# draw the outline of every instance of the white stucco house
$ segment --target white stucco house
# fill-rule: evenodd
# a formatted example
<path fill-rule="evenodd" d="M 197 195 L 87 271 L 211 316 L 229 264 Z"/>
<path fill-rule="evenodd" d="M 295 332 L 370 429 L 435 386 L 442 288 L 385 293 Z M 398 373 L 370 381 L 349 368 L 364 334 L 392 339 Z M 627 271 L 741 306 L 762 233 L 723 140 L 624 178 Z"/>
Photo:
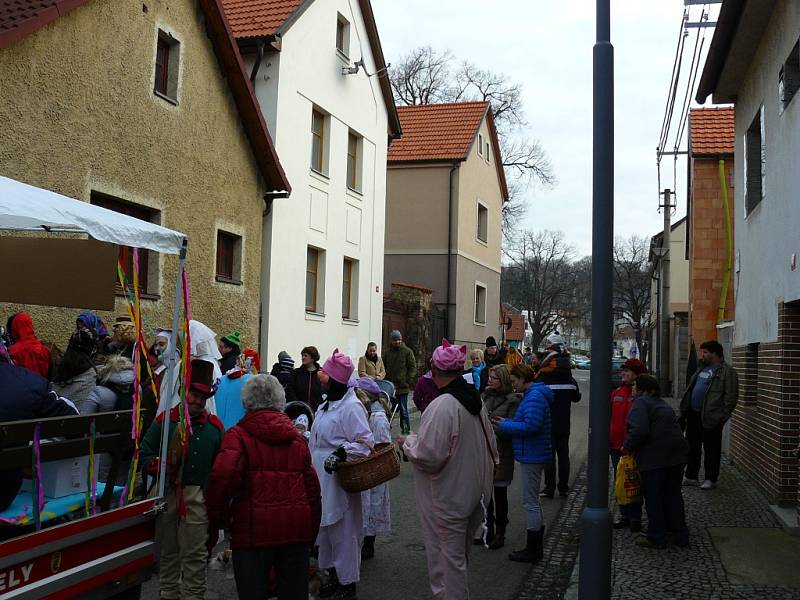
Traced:
<path fill-rule="evenodd" d="M 264 250 L 262 261 L 261 363 L 272 364 L 281 350 L 287 350 L 299 365 L 301 347 L 314 344 L 324 356 L 336 347 L 355 358 L 363 353 L 369 341 L 381 342 L 387 146 L 401 131 L 372 10 L 369 0 L 223 0 L 226 15 L 251 76 L 260 106 L 293 190 L 288 200 L 277 192 L 263 214 Z"/>
<path fill-rule="evenodd" d="M 732 272 L 735 303 L 732 362 L 739 372 L 739 402 L 731 425 L 731 451 L 736 461 L 760 485 L 772 503 L 800 508 L 799 467 L 792 451 L 800 444 L 797 416 L 800 411 L 800 281 L 798 258 L 800 251 L 800 213 L 798 209 L 800 138 L 800 3 L 794 0 L 726 0 L 723 5 L 695 99 L 703 104 L 710 95 L 715 103 L 735 103 L 734 237 L 736 246 Z"/>

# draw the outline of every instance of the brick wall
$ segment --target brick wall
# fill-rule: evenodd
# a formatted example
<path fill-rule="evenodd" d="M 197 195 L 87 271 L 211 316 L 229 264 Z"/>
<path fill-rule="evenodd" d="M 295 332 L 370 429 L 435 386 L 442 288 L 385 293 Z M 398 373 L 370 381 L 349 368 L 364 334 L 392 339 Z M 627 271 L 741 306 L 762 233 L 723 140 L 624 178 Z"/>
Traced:
<path fill-rule="evenodd" d="M 800 303 L 779 305 L 779 333 L 777 342 L 751 344 L 734 348 L 733 363 L 739 374 L 740 390 L 739 401 L 731 425 L 731 453 L 736 461 L 764 491 L 772 503 L 795 506 L 800 498 L 800 484 L 798 480 L 798 462 L 793 453 L 800 441 Z"/>
<path fill-rule="evenodd" d="M 704 341 L 717 338 L 716 326 L 727 253 L 722 195 L 719 183 L 718 160 L 694 158 L 692 162 L 692 197 L 690 222 L 689 271 L 689 301 L 690 305 L 689 336 L 698 345 Z M 732 219 L 733 199 L 732 175 L 734 163 L 733 159 L 727 159 L 725 163 L 726 179 L 728 183 L 729 203 Z M 723 321 L 734 320 L 733 281 L 731 282 Z"/>

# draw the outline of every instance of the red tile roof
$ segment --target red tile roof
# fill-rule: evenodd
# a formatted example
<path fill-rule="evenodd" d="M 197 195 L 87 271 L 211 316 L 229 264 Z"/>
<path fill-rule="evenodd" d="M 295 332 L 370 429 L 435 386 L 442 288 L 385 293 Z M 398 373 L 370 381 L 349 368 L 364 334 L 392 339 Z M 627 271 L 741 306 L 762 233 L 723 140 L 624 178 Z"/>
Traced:
<path fill-rule="evenodd" d="M 402 164 L 406 163 L 464 161 L 467 157 L 484 118 L 487 118 L 492 140 L 494 160 L 504 200 L 508 200 L 508 190 L 496 131 L 494 121 L 489 103 L 485 101 L 402 106 L 397 108 L 403 133 L 402 138 L 393 140 L 389 148 L 388 157 L 388 164 Z"/>
<path fill-rule="evenodd" d="M 0 0 L 0 48 L 8 47 L 16 41 L 48 24 L 73 9 L 83 4 L 86 0 Z"/>
<path fill-rule="evenodd" d="M 393 141 L 390 147 L 388 157 L 389 162 L 465 160 L 489 107 L 489 102 L 464 102 L 459 103 L 418 105 L 397 107 L 403 132 L 403 138 Z"/>
<path fill-rule="evenodd" d="M 293 14 L 302 5 L 305 0 L 222 0 L 223 7 L 235 37 L 240 38 L 256 37 L 274 35 L 277 31 Z"/>
<path fill-rule="evenodd" d="M 281 165 L 258 104 L 253 87 L 246 73 L 244 64 L 222 9 L 221 0 L 200 0 L 199 4 L 206 20 L 206 30 L 224 72 L 257 164 L 268 185 L 275 191 L 285 190 L 290 191 L 291 187 Z M 0 0 L 0 49 L 8 47 L 74 9 L 86 4 L 89 0 Z"/>
<path fill-rule="evenodd" d="M 735 111 L 733 107 L 723 108 L 692 109 L 689 117 L 690 129 L 690 152 L 692 156 L 710 156 L 733 155 L 735 143 Z"/>

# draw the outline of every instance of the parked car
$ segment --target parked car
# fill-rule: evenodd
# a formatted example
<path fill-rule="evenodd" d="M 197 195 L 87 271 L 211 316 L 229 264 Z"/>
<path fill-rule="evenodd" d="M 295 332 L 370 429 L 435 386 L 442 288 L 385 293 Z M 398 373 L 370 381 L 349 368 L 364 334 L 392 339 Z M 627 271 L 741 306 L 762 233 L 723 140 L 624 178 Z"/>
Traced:
<path fill-rule="evenodd" d="M 611 382 L 611 386 L 612 390 L 622 385 L 622 367 L 627 359 L 623 357 L 624 358 L 612 358 Z"/>
<path fill-rule="evenodd" d="M 583 370 L 588 370 L 591 366 L 591 361 L 589 357 L 583 356 L 575 356 L 574 358 L 575 364 L 575 368 Z"/>

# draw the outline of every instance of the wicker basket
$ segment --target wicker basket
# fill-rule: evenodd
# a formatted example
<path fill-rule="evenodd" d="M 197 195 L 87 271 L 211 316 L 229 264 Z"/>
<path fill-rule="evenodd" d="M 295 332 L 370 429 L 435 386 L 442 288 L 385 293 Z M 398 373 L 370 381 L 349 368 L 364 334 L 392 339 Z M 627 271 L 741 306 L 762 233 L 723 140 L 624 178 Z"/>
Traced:
<path fill-rule="evenodd" d="M 345 491 L 352 493 L 361 492 L 373 488 L 398 476 L 400 472 L 400 462 L 393 443 L 378 443 L 368 456 L 351 462 L 339 463 L 337 473 L 340 484 Z"/>

